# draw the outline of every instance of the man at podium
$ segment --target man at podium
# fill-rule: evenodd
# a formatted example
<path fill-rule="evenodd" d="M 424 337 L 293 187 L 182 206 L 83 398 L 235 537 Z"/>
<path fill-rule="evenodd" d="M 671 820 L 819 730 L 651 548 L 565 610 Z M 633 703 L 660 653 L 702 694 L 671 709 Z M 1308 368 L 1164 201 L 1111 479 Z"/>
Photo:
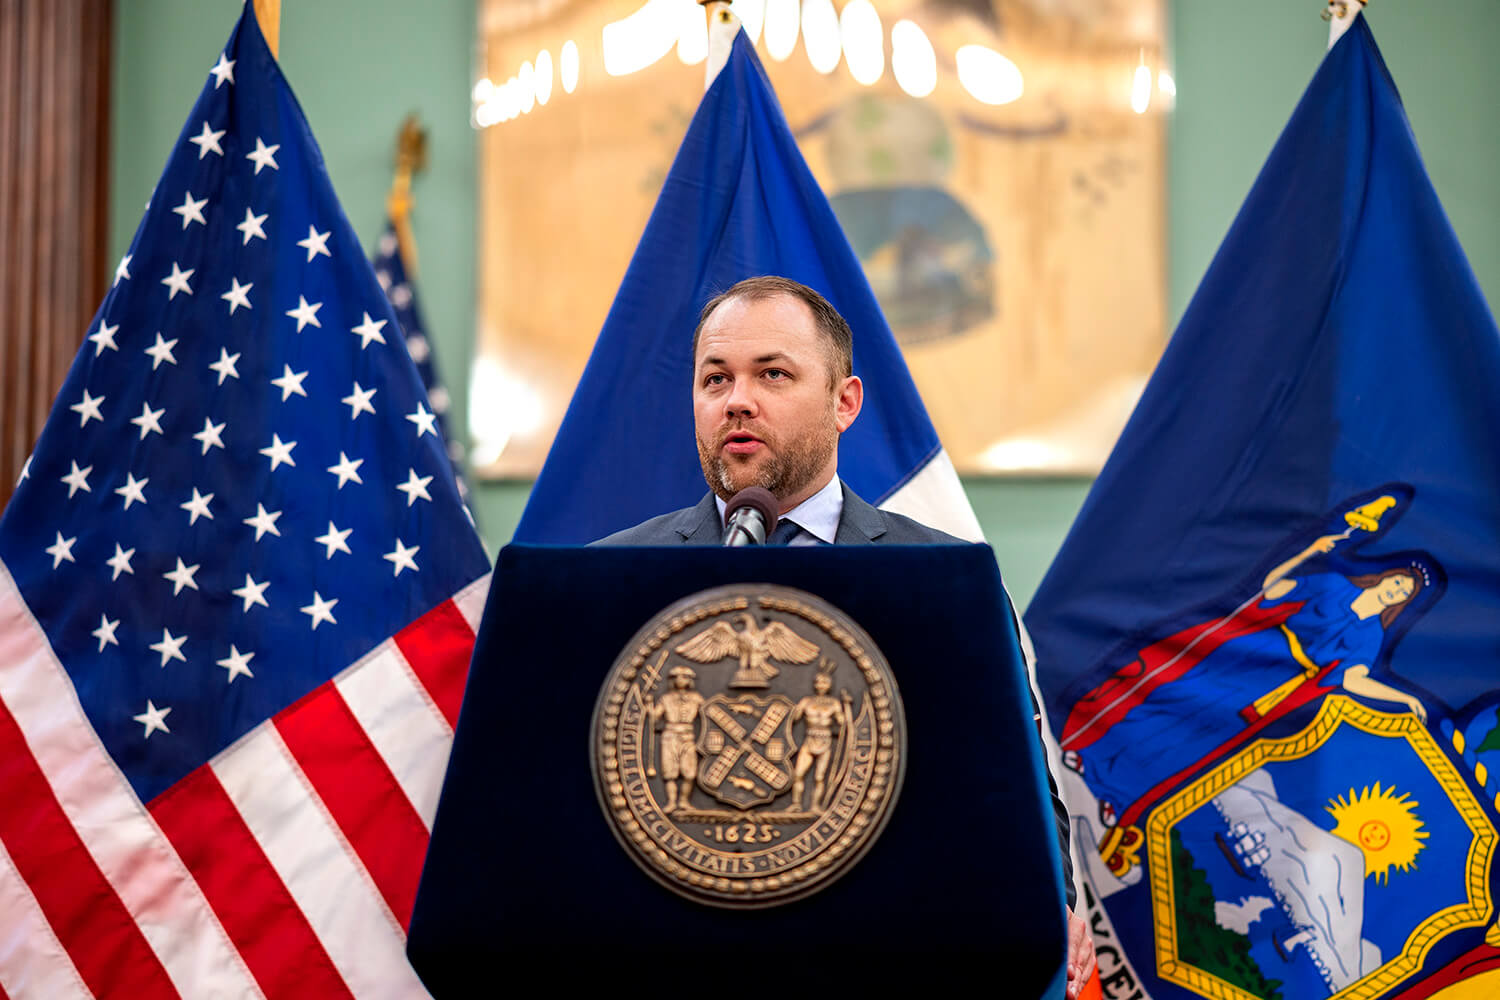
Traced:
<path fill-rule="evenodd" d="M 848 323 L 820 293 L 802 284 L 779 276 L 757 276 L 742 281 L 706 303 L 693 337 L 693 401 L 697 447 L 709 493 L 695 506 L 664 514 L 600 540 L 601 545 L 720 545 L 724 537 L 726 504 L 749 486 L 769 490 L 778 505 L 776 527 L 764 544 L 798 546 L 861 544 L 963 544 L 961 540 L 899 514 L 874 508 L 847 488 L 837 476 L 838 440 L 860 414 L 864 386 L 852 369 L 852 334 Z M 1074 997 L 1093 972 L 1095 952 L 1084 921 L 1073 914 L 1075 898 L 1070 859 L 1068 815 L 1049 770 L 1048 777 L 1061 851 L 1069 924 L 1067 996 Z"/>

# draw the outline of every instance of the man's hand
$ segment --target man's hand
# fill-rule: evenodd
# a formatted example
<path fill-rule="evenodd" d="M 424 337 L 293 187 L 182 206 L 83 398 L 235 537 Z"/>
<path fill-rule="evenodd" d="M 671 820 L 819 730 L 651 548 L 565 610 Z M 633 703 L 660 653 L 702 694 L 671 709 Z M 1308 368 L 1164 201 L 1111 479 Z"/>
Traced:
<path fill-rule="evenodd" d="M 1084 986 L 1093 974 L 1096 963 L 1094 943 L 1089 933 L 1087 922 L 1068 908 L 1068 942 L 1066 995 L 1069 1000 L 1076 1000 Z"/>

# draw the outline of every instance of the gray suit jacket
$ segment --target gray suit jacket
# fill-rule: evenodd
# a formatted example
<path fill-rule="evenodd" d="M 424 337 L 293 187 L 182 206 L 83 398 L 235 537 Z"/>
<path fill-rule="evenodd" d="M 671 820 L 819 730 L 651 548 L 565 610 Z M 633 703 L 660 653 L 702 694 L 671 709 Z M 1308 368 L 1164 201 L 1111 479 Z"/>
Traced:
<path fill-rule="evenodd" d="M 844 504 L 834 544 L 966 544 L 963 540 L 929 527 L 902 515 L 877 509 L 864 501 L 845 485 L 843 489 Z M 711 491 L 696 506 L 661 515 L 606 537 L 594 543 L 600 545 L 720 545 L 724 529 Z"/>
<path fill-rule="evenodd" d="M 834 544 L 969 544 L 962 540 L 899 514 L 880 510 L 870 505 L 843 485 L 844 504 Z M 659 516 L 596 541 L 595 545 L 621 546 L 686 545 L 720 545 L 723 533 L 723 525 L 713 493 L 709 491 L 697 505 Z M 1054 818 L 1061 850 L 1064 884 L 1068 906 L 1076 903 L 1071 858 L 1069 850 L 1070 820 L 1049 767 L 1044 767 L 1054 808 Z M 1040 711 L 1033 696 L 1032 703 L 1035 717 L 1040 727 Z"/>

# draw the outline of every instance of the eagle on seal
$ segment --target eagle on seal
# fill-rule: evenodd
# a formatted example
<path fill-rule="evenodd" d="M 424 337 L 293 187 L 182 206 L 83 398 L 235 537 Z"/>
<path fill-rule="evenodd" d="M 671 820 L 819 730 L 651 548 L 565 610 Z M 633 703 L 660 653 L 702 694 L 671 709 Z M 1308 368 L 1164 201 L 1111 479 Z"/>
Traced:
<path fill-rule="evenodd" d="M 820 646 L 801 637 L 779 620 L 762 628 L 758 626 L 754 616 L 747 612 L 734 616 L 744 624 L 743 630 L 737 630 L 725 621 L 721 620 L 676 647 L 675 652 L 698 663 L 711 663 L 734 655 L 739 661 L 739 668 L 727 686 L 733 688 L 765 688 L 780 671 L 768 662 L 771 658 L 798 664 L 810 663 L 819 656 Z"/>

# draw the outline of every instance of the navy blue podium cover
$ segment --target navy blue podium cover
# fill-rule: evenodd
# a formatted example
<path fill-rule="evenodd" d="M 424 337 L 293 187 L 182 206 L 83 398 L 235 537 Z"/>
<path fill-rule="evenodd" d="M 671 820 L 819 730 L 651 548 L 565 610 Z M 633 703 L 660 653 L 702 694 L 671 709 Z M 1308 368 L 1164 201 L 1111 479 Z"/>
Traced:
<path fill-rule="evenodd" d="M 934 973 L 984 977 L 1012 997 L 1061 997 L 1066 935 L 1058 846 L 1015 628 L 992 552 L 986 546 L 864 546 L 729 550 L 713 548 L 584 548 L 509 546 L 498 558 L 409 933 L 407 955 L 435 997 L 463 996 L 529 969 L 548 981 L 687 988 L 687 972 L 796 986 L 810 975 L 847 984 L 887 982 L 912 957 L 941 958 Z M 836 606 L 864 628 L 890 664 L 904 701 L 907 730 L 907 776 L 887 826 L 867 855 L 831 885 L 808 897 L 762 910 L 725 910 L 684 899 L 647 877 L 615 839 L 595 795 L 591 718 L 604 676 L 638 630 L 665 607 L 701 590 L 732 583 L 774 583 L 802 589 Z"/>

